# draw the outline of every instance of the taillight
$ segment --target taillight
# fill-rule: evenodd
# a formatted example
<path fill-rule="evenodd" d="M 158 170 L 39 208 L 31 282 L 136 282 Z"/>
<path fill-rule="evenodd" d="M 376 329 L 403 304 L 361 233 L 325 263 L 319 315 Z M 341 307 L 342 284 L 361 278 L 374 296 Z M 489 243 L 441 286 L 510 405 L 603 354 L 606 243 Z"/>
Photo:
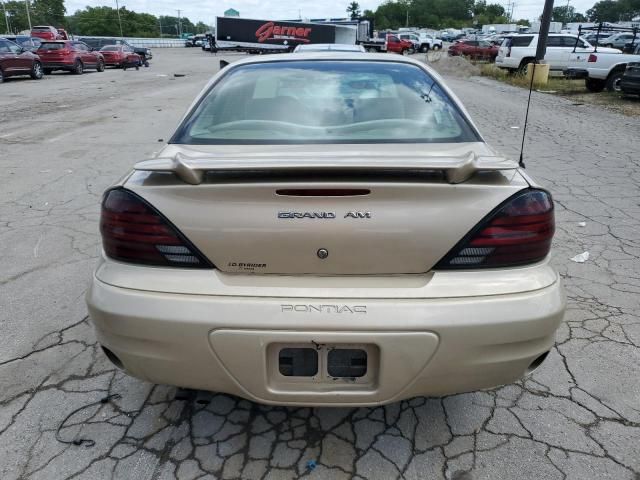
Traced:
<path fill-rule="evenodd" d="M 104 251 L 108 257 L 122 262 L 157 266 L 167 266 L 197 268 L 213 268 L 210 262 L 163 216 L 153 207 L 137 195 L 127 190 L 118 188 L 106 192 L 102 205 L 100 226 Z"/>
<path fill-rule="evenodd" d="M 544 191 L 531 189 L 516 194 L 483 219 L 467 236 L 438 263 L 436 269 L 509 267 L 534 263 L 542 260 L 548 255 L 555 229 L 554 212 L 553 203 L 550 194 Z"/>
<path fill-rule="evenodd" d="M 597 62 L 598 56 L 594 54 L 590 54 L 588 58 L 588 63 L 592 63 Z"/>

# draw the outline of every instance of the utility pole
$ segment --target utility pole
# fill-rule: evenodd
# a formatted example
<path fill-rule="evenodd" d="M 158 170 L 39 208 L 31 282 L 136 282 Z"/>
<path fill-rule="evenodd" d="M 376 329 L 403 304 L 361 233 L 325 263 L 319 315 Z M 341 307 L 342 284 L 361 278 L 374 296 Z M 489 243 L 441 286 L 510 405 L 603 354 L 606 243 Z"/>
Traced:
<path fill-rule="evenodd" d="M 6 26 L 6 33 L 9 34 L 11 33 L 9 24 L 9 20 L 7 15 L 6 6 L 3 0 L 0 0 L 1 1 L 2 1 L 2 5 L 3 7 L 5 20 Z"/>
<path fill-rule="evenodd" d="M 160 38 L 163 38 L 163 34 L 162 27 L 161 19 L 159 16 L 158 20 L 159 22 L 160 34 Z"/>
<path fill-rule="evenodd" d="M 178 35 L 181 39 L 182 35 L 181 16 L 181 10 L 179 9 L 177 10 L 178 16 Z"/>
<path fill-rule="evenodd" d="M 406 13 L 406 23 L 405 27 L 409 27 L 409 11 L 407 8 Z"/>
<path fill-rule="evenodd" d="M 117 9 L 117 13 L 121 38 L 123 38 L 123 32 L 121 19 L 119 6 L 118 1 L 119 0 L 115 0 Z"/>
<path fill-rule="evenodd" d="M 31 30 L 32 30 L 32 26 L 30 17 L 29 4 L 29 0 L 25 0 L 26 11 L 28 20 L 29 28 Z"/>

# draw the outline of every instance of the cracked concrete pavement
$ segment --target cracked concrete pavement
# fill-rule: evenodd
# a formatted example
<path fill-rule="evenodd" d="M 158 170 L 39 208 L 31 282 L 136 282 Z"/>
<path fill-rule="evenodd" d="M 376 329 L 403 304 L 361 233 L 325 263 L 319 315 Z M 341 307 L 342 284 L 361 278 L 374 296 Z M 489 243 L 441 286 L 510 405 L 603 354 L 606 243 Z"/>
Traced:
<path fill-rule="evenodd" d="M 83 297 L 100 248 L 97 224 L 101 192 L 138 160 L 148 157 L 169 137 L 181 115 L 217 67 L 219 58 L 191 50 L 158 50 L 151 68 L 137 72 L 113 70 L 79 76 L 58 73 L 38 82 L 16 79 L 0 86 L 0 322 L 2 337 L 0 360 L 0 479 L 118 478 L 123 479 L 303 478 L 416 479 L 640 479 L 640 121 L 544 94 L 534 94 L 526 150 L 527 169 L 554 194 L 557 206 L 557 231 L 553 260 L 566 282 L 570 306 L 549 358 L 530 379 L 491 390 L 436 399 L 418 398 L 378 408 L 325 409 L 268 407 L 220 394 L 176 391 L 173 387 L 146 384 L 114 370 L 96 346 Z M 509 155 L 518 155 L 527 92 L 486 79 L 450 79 L 448 84 L 459 95 L 489 141 Z M 69 417 L 59 435 L 63 439 L 94 439 L 95 446 L 63 444 L 55 440 L 57 426 L 74 410 L 100 400 L 108 393 L 122 397 L 86 408 Z M 587 250 L 591 257 L 580 265 L 568 259 Z"/>

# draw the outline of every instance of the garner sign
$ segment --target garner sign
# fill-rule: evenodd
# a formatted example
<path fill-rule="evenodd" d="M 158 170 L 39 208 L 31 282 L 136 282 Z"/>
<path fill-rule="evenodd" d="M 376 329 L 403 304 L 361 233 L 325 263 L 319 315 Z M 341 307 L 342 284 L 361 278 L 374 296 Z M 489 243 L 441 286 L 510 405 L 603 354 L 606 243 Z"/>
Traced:
<path fill-rule="evenodd" d="M 324 25 L 309 23 L 243 19 L 239 18 L 217 17 L 217 31 L 216 36 L 218 41 L 226 41 L 242 43 L 250 43 L 277 44 L 293 46 L 303 43 L 335 43 L 335 27 L 330 25 Z"/>

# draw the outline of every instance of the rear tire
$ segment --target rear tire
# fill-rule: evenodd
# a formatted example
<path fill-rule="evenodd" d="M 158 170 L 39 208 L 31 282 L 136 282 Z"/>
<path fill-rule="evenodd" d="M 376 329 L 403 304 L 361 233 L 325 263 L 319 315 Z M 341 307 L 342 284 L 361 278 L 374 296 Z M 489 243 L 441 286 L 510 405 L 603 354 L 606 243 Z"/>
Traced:
<path fill-rule="evenodd" d="M 373 47 L 369 47 L 368 50 L 369 53 L 376 53 L 378 50 L 377 49 Z"/>
<path fill-rule="evenodd" d="M 440 45 L 434 45 L 433 49 L 435 50 L 439 50 L 443 47 Z"/>
<path fill-rule="evenodd" d="M 3 83 L 4 81 L 4 75 L 2 69 L 0 69 L 0 83 Z"/>
<path fill-rule="evenodd" d="M 605 82 L 604 80 L 588 78 L 586 79 L 585 80 L 585 87 L 586 87 L 588 91 L 595 93 L 601 92 L 605 87 Z"/>
<path fill-rule="evenodd" d="M 42 64 L 37 61 L 33 63 L 32 68 L 30 74 L 31 78 L 37 80 L 42 79 L 43 75 L 44 75 L 42 67 Z"/>
<path fill-rule="evenodd" d="M 103 61 L 99 61 L 96 68 L 97 72 L 104 72 L 105 70 L 105 65 Z"/>
<path fill-rule="evenodd" d="M 84 71 L 84 67 L 81 61 L 79 60 L 77 60 L 72 71 L 73 74 L 78 75 L 82 75 Z"/>
<path fill-rule="evenodd" d="M 524 58 L 521 62 L 517 70 L 517 73 L 522 74 L 527 74 L 528 64 L 534 61 L 534 59 L 532 58 Z"/>
<path fill-rule="evenodd" d="M 430 49 L 428 45 L 423 45 L 420 50 L 422 54 L 423 53 L 428 53 L 429 49 Z"/>
<path fill-rule="evenodd" d="M 606 81 L 606 89 L 610 92 L 616 92 L 620 93 L 621 91 L 620 83 L 624 73 L 623 69 L 618 71 L 615 71 L 610 74 Z"/>

